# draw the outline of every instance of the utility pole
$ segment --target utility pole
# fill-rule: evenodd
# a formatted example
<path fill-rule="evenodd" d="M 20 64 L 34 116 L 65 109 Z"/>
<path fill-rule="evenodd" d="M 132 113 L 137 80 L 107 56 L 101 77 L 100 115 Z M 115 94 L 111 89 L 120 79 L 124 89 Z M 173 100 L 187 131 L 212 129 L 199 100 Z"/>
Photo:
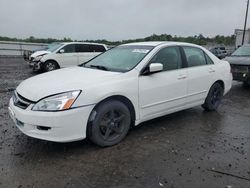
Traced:
<path fill-rule="evenodd" d="M 249 0 L 247 2 L 247 7 L 246 12 L 245 21 L 243 33 L 242 41 L 242 45 L 244 45 L 245 36 L 246 30 L 247 21 L 248 15 L 249 4 Z"/>

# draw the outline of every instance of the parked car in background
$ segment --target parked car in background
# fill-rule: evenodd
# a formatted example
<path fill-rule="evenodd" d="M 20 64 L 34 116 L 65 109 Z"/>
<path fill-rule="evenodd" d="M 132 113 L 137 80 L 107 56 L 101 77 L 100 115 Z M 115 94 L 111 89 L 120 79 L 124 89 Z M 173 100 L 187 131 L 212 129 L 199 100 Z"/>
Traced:
<path fill-rule="evenodd" d="M 31 56 L 32 55 L 36 52 L 39 51 L 45 51 L 50 47 L 47 46 L 45 47 L 34 50 L 24 50 L 23 52 L 23 56 L 25 61 L 30 61 L 32 59 Z"/>
<path fill-rule="evenodd" d="M 32 51 L 33 50 L 24 50 L 23 53 L 24 60 L 30 62 L 37 56 L 39 56 L 41 54 L 49 53 L 50 51 L 48 50 L 54 46 L 55 45 L 59 43 L 57 42 L 53 42 L 53 43 L 46 45 L 45 46 Z M 35 53 L 38 52 L 40 53 Z"/>
<path fill-rule="evenodd" d="M 229 62 L 231 66 L 232 70 L 233 78 L 235 80 L 244 82 L 245 85 L 250 85 L 250 45 L 244 45 L 236 50 L 231 56 L 225 58 L 225 60 Z"/>
<path fill-rule="evenodd" d="M 30 67 L 33 67 L 42 57 L 43 56 L 56 50 L 60 45 L 60 43 L 57 42 L 49 44 L 46 48 L 40 49 L 35 51 L 30 55 L 28 63 Z"/>
<path fill-rule="evenodd" d="M 141 42 L 122 45 L 111 49 L 82 65 L 63 69 L 35 76 L 24 81 L 17 87 L 9 104 L 9 112 L 17 127 L 25 134 L 32 137 L 57 142 L 68 142 L 88 138 L 98 145 L 103 146 L 111 146 L 120 142 L 127 134 L 131 126 L 137 125 L 142 122 L 168 114 L 200 105 L 206 110 L 213 111 L 219 107 L 222 97 L 230 90 L 232 82 L 232 76 L 229 63 L 215 57 L 211 52 L 200 46 L 186 43 L 168 42 Z M 58 52 L 64 53 L 69 49 L 61 48 Z"/>
<path fill-rule="evenodd" d="M 78 42 L 70 42 L 68 43 L 63 43 L 57 44 L 54 48 L 49 50 L 50 52 L 45 54 L 39 55 L 35 58 L 33 62 L 34 62 L 33 69 L 35 71 L 41 71 L 46 72 L 55 70 L 61 68 L 72 66 L 76 66 L 83 63 L 88 61 L 101 53 L 106 52 L 107 48 L 105 44 L 92 43 Z"/>
<path fill-rule="evenodd" d="M 221 54 L 225 54 L 226 57 L 228 54 L 228 53 L 225 47 L 215 47 L 215 49 L 219 50 L 223 53 Z"/>
<path fill-rule="evenodd" d="M 215 48 L 211 48 L 210 50 L 214 55 L 220 59 L 226 58 L 225 57 L 229 54 L 228 53 L 225 48 L 226 47 L 213 47 Z"/>

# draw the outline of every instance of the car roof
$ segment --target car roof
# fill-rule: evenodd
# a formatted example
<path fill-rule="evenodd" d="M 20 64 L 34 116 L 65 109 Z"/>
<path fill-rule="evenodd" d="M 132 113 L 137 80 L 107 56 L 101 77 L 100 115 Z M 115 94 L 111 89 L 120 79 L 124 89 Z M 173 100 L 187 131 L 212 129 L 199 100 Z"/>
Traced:
<path fill-rule="evenodd" d="M 138 42 L 134 43 L 122 44 L 125 46 L 129 46 L 129 45 L 133 46 L 132 45 L 138 46 L 142 45 L 140 46 L 151 46 L 155 47 L 161 45 L 179 45 L 190 46 L 199 47 L 199 46 L 194 44 L 182 42 L 166 41 L 154 41 L 150 42 Z"/>
<path fill-rule="evenodd" d="M 105 44 L 99 43 L 83 42 L 63 42 L 61 43 L 65 45 L 70 44 L 91 44 L 100 45 L 104 45 L 105 47 Z"/>
<path fill-rule="evenodd" d="M 242 46 L 250 46 L 250 44 L 245 44 Z"/>
<path fill-rule="evenodd" d="M 122 44 L 127 46 L 128 45 L 136 45 L 141 46 L 139 45 L 146 46 L 157 46 L 163 43 L 166 43 L 164 42 L 153 41 L 151 42 L 137 42 L 125 44 Z"/>

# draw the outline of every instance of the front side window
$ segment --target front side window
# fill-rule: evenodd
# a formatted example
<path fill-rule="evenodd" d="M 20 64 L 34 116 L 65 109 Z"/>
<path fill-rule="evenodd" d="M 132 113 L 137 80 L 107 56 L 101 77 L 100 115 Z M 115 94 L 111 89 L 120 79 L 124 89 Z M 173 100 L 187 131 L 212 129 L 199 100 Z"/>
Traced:
<path fill-rule="evenodd" d="M 122 45 L 124 46 L 119 46 L 111 49 L 93 59 L 87 63 L 83 65 L 84 67 L 91 68 L 95 68 L 110 71 L 122 72 L 126 72 L 134 68 L 153 48 L 152 46 L 132 45 Z"/>
<path fill-rule="evenodd" d="M 76 52 L 75 49 L 75 44 L 69 44 L 67 45 L 62 48 L 64 51 L 64 53 L 75 53 Z"/>
<path fill-rule="evenodd" d="M 206 62 L 206 57 L 205 59 L 204 53 L 201 49 L 193 47 L 183 47 L 187 60 L 188 64 L 188 67 L 200 66 L 208 64 Z"/>
<path fill-rule="evenodd" d="M 237 49 L 232 55 L 233 56 L 250 56 L 250 45 L 246 45 L 248 46 L 243 46 Z"/>
<path fill-rule="evenodd" d="M 150 63 L 161 63 L 163 66 L 163 71 L 166 71 L 173 70 L 181 68 L 182 65 L 181 56 L 180 52 L 179 47 L 167 47 L 163 49 L 162 49 L 151 59 Z"/>

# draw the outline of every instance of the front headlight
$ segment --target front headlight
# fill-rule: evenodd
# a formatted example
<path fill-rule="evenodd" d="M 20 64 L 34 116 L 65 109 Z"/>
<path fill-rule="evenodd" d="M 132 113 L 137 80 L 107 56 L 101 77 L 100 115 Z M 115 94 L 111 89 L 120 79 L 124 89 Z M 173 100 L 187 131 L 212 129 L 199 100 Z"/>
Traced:
<path fill-rule="evenodd" d="M 59 94 L 45 98 L 41 100 L 33 106 L 32 110 L 35 111 L 58 111 L 70 109 L 73 104 L 79 95 L 81 91 L 79 90 L 75 91 L 72 91 Z"/>

